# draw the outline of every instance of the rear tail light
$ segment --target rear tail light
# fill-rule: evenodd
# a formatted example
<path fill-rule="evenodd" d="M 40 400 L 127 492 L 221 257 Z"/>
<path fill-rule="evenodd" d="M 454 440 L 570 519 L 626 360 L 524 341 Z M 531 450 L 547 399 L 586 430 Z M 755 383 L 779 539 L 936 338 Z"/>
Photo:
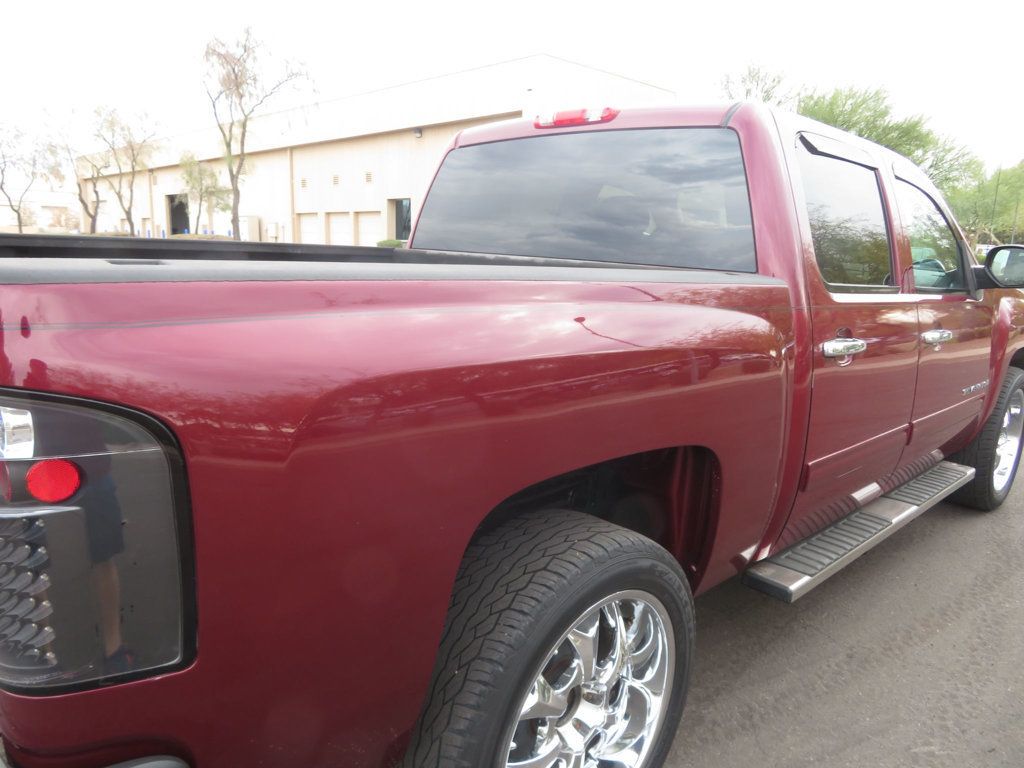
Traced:
<path fill-rule="evenodd" d="M 0 458 L 24 458 L 33 456 L 34 440 L 34 432 L 32 418 L 30 412 L 21 408 L 0 406 Z"/>
<path fill-rule="evenodd" d="M 163 426 L 143 415 L 86 403 L 0 392 L 0 617 L 0 686 L 29 693 L 69 690 L 136 677 L 189 662 L 194 643 L 187 634 L 191 621 L 190 569 L 182 565 L 189 537 L 181 457 L 171 436 Z"/>
<path fill-rule="evenodd" d="M 26 474 L 26 486 L 30 495 L 38 501 L 49 502 L 59 502 L 68 499 L 78 491 L 81 485 L 81 478 L 80 471 L 76 464 L 66 459 L 47 459 L 31 465 Z"/>
<path fill-rule="evenodd" d="M 594 108 L 560 111 L 550 115 L 539 116 L 535 119 L 534 126 L 540 128 L 564 127 L 609 122 L 619 115 L 620 111 L 606 106 L 605 108 Z"/>

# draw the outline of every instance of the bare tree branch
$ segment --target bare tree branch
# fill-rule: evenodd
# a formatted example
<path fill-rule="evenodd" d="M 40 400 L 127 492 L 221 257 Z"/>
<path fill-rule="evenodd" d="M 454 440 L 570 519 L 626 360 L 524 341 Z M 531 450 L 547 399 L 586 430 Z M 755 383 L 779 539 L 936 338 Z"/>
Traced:
<path fill-rule="evenodd" d="M 96 234 L 98 216 L 100 204 L 99 183 L 109 165 L 105 153 L 85 155 L 75 150 L 66 136 L 62 136 L 50 142 L 46 148 L 47 166 L 45 175 L 62 185 L 66 183 L 69 173 L 75 180 L 77 198 L 82 210 L 89 222 L 89 234 Z M 88 196 L 90 185 L 94 199 L 90 202 Z"/>
<path fill-rule="evenodd" d="M 305 72 L 292 65 L 287 65 L 277 78 L 268 82 L 264 80 L 259 62 L 262 44 L 253 37 L 251 29 L 247 28 L 242 38 L 231 45 L 215 38 L 208 44 L 205 54 L 208 71 L 206 90 L 222 141 L 231 191 L 232 233 L 235 239 L 240 239 L 239 222 L 240 182 L 247 169 L 246 143 L 251 119 L 265 104 L 289 84 L 306 77 Z"/>
<path fill-rule="evenodd" d="M 25 200 L 31 188 L 41 175 L 40 167 L 43 160 L 41 148 L 37 146 L 28 146 L 23 134 L 16 130 L 7 130 L 0 134 L 0 192 L 7 201 L 7 206 L 14 212 L 19 234 L 23 232 L 26 221 L 30 214 L 25 205 Z"/>
<path fill-rule="evenodd" d="M 131 236 L 135 236 L 135 227 L 133 213 L 135 198 L 135 182 L 139 171 L 145 169 L 148 158 L 154 148 L 153 140 L 155 136 L 154 132 L 147 128 L 138 128 L 126 121 L 113 109 L 100 109 L 96 111 L 97 121 L 95 136 L 105 146 L 105 155 L 114 166 L 116 173 L 103 177 L 114 193 L 125 216 Z"/>

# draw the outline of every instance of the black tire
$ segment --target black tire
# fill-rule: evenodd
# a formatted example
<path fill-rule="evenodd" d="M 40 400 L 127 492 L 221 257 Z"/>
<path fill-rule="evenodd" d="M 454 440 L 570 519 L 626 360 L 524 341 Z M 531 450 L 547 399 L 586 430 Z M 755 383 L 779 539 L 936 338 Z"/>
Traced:
<path fill-rule="evenodd" d="M 1024 370 L 1009 366 L 992 412 L 981 431 L 967 447 L 950 457 L 951 461 L 973 467 L 977 470 L 975 478 L 952 495 L 951 500 L 964 506 L 983 511 L 991 511 L 1000 506 L 1009 494 L 1020 462 L 1019 452 L 1009 481 L 1002 490 L 997 491 L 993 483 L 993 473 L 998 462 L 996 450 L 1003 421 L 1011 397 L 1015 391 L 1024 389 Z"/>
<path fill-rule="evenodd" d="M 676 662 L 665 716 L 644 768 L 662 767 L 682 714 L 690 678 L 695 626 L 691 592 L 680 566 L 666 550 L 644 536 L 578 512 L 557 510 L 525 514 L 481 535 L 468 549 L 458 574 L 427 699 L 404 760 L 402 768 L 492 768 L 505 765 L 505 755 L 498 754 L 506 743 L 519 706 L 551 647 L 587 608 L 615 593 L 628 589 L 643 590 L 660 599 L 672 623 Z"/>

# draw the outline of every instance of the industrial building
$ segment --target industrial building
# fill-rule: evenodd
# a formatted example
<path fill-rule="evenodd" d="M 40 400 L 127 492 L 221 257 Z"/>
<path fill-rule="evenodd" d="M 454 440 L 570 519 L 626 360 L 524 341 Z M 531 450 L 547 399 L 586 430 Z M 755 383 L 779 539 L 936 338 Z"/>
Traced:
<path fill-rule="evenodd" d="M 670 103 L 675 95 L 663 88 L 546 55 L 537 55 L 259 116 L 249 124 L 247 169 L 241 188 L 241 239 L 288 242 L 372 245 L 383 239 L 405 239 L 444 149 L 458 131 L 479 124 L 567 108 L 596 105 L 639 106 Z M 139 236 L 160 237 L 184 233 L 230 235 L 230 211 L 203 211 L 198 223 L 186 197 L 179 161 L 189 151 L 220 174 L 222 185 L 228 186 L 222 146 L 211 116 L 211 126 L 193 133 L 161 140 L 155 147 L 146 169 L 136 176 L 134 218 Z M 106 180 L 101 180 L 98 232 L 127 231 L 128 225 Z"/>

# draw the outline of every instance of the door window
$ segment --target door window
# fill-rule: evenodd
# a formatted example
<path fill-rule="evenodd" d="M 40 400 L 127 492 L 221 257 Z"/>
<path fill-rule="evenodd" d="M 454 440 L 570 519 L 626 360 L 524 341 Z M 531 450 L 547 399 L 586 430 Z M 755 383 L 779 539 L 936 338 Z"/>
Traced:
<path fill-rule="evenodd" d="M 891 251 L 885 214 L 876 172 L 868 167 L 827 155 L 813 153 L 802 139 L 798 146 L 798 159 L 816 259 L 820 271 L 831 292 L 893 290 Z"/>
<path fill-rule="evenodd" d="M 934 201 L 920 189 L 905 181 L 896 179 L 896 197 L 905 233 L 910 242 L 916 290 L 923 292 L 959 291 L 965 289 L 964 270 L 957 239 L 948 222 Z"/>

